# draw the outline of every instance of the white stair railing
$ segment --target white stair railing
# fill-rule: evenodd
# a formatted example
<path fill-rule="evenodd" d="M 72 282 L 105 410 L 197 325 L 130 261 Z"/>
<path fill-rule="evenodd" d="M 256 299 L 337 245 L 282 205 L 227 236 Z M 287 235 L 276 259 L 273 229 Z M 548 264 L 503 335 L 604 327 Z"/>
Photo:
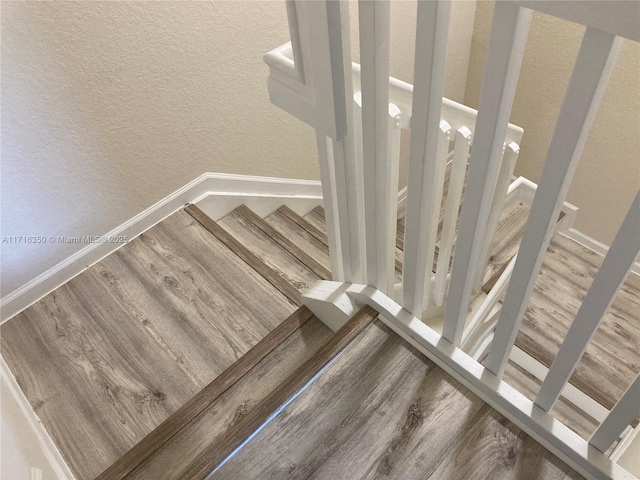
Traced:
<path fill-rule="evenodd" d="M 450 1 L 418 2 L 414 86 L 389 77 L 389 3 L 359 1 L 360 65 L 350 63 L 349 12 L 345 1 L 287 1 L 292 42 L 269 53 L 264 59 L 270 67 L 269 88 L 271 101 L 317 130 L 319 157 L 334 282 L 321 282 L 303 295 L 303 302 L 333 328 L 355 311 L 359 302 L 377 307 L 385 323 L 587 478 L 635 478 L 603 454 L 640 413 L 637 379 L 589 440 L 584 440 L 548 413 L 563 389 L 601 319 L 638 254 L 637 222 L 640 206 L 635 201 L 534 403 L 501 379 L 550 240 L 558 225 L 559 212 L 566 213 L 561 225 L 567 226 L 576 213 L 564 200 L 615 59 L 620 35 L 640 42 L 640 4 L 636 2 L 565 2 L 497 1 L 478 112 L 442 98 Z M 508 123 L 533 9 L 583 24 L 587 28 L 552 140 L 539 188 L 522 178 L 510 184 L 523 130 Z M 520 192 L 534 199 L 521 247 L 489 293 L 481 292 L 482 280 L 501 212 Z M 400 127 L 411 130 L 402 285 L 393 285 Z M 450 159 L 449 185 L 439 243 L 437 239 L 444 177 Z M 483 347 L 490 343 L 486 367 L 477 361 Z M 503 308 L 497 302 L 506 290 Z"/>

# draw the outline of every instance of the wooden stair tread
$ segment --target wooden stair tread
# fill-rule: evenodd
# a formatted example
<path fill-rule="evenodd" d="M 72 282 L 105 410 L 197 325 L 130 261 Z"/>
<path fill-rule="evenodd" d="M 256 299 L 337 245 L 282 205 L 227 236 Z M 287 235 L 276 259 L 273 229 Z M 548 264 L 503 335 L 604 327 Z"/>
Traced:
<path fill-rule="evenodd" d="M 241 243 L 264 263 L 276 272 L 299 292 L 303 291 L 321 278 L 290 253 L 279 245 L 276 241 L 257 227 L 236 209 L 216 223 L 222 227 L 232 236 Z"/>
<path fill-rule="evenodd" d="M 272 285 L 184 212 L 180 210 L 4 324 L 0 328 L 3 355 L 26 396 L 77 478 L 94 478 L 125 453 L 266 335 L 294 310 L 294 306 Z"/>
<path fill-rule="evenodd" d="M 516 341 L 517 346 L 548 367 L 552 363 L 589 287 L 604 257 L 562 234 L 557 234 L 551 242 Z M 571 379 L 571 383 L 608 409 L 613 406 L 640 371 L 640 276 L 631 272 L 605 316 Z"/>
<path fill-rule="evenodd" d="M 326 227 L 325 222 L 326 222 L 324 210 L 321 206 L 318 206 L 303 219 L 314 218 L 312 226 L 317 232 L 322 232 L 322 240 L 328 247 L 328 240 L 326 234 Z M 402 267 L 403 251 L 396 247 L 395 254 L 395 282 L 398 283 L 402 281 Z"/>
<path fill-rule="evenodd" d="M 320 206 L 310 211 L 308 214 L 303 217 L 305 220 L 319 231 L 320 231 L 326 235 L 326 227 L 324 213 L 324 209 Z"/>
<path fill-rule="evenodd" d="M 305 307 L 300 307 L 247 353 L 188 402 L 100 476 L 98 480 L 129 478 L 173 478 L 200 453 L 199 447 L 203 448 L 211 441 L 229 432 L 237 422 L 253 408 L 298 365 L 311 356 L 328 340 L 333 333 Z"/>
<path fill-rule="evenodd" d="M 579 408 L 564 398 L 560 397 L 553 409 L 552 415 L 587 441 L 600 423 L 584 412 Z M 534 401 L 542 382 L 528 372 L 509 360 L 502 379 L 512 386 L 530 400 Z"/>
<path fill-rule="evenodd" d="M 350 343 L 345 350 L 273 418 L 211 475 L 212 479 L 254 479 L 277 478 L 308 479 L 419 478 L 496 478 L 500 479 L 521 478 L 523 470 L 532 478 L 559 479 L 580 477 L 567 466 L 470 392 L 377 320 Z"/>
<path fill-rule="evenodd" d="M 234 452 L 288 401 L 292 399 L 309 382 L 337 355 L 373 321 L 377 313 L 369 307 L 363 307 L 342 327 L 336 332 L 328 336 L 326 342 L 305 358 L 298 357 L 299 362 L 293 362 L 285 343 L 259 364 L 248 375 L 246 381 L 238 382 L 237 387 L 240 391 L 229 390 L 229 395 L 236 397 L 230 400 L 231 404 L 248 396 L 254 396 L 255 404 L 247 406 L 247 402 L 243 401 L 241 414 L 227 412 L 226 418 L 231 417 L 231 422 L 223 434 L 211 435 L 211 422 L 220 422 L 225 420 L 225 414 L 220 415 L 225 406 L 213 404 L 205 414 L 211 414 L 212 418 L 207 419 L 202 416 L 193 423 L 194 428 L 205 428 L 202 437 L 203 441 L 197 454 L 187 453 L 191 458 L 186 462 L 179 461 L 179 468 L 174 468 L 177 472 L 170 478 L 181 479 L 198 479 L 208 477 L 210 473 Z M 192 449 L 193 440 L 185 431 L 183 448 Z M 155 478 L 143 475 L 135 478 Z M 299 348 L 304 342 L 298 341 Z M 168 454 L 171 459 L 175 460 L 172 454 Z"/>

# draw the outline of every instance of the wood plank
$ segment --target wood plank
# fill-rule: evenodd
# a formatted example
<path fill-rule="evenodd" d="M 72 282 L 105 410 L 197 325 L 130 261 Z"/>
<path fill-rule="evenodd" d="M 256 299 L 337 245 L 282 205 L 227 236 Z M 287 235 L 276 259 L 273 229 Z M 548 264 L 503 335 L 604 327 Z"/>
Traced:
<path fill-rule="evenodd" d="M 482 290 L 485 293 L 489 293 L 510 261 L 517 252 L 523 235 L 529 211 L 529 206 L 520 202 L 504 211 L 501 218 L 494 238 L 490 256 L 485 271 Z"/>
<path fill-rule="evenodd" d="M 216 480 L 241 478 L 245 480 L 271 478 L 308 479 L 338 479 L 401 478 L 407 480 L 427 478 L 449 479 L 472 478 L 521 478 L 525 466 L 544 475 L 539 478 L 561 479 L 568 473 L 574 478 L 578 476 L 539 445 L 512 425 L 377 320 L 370 326 L 304 390 L 210 477 Z"/>
<path fill-rule="evenodd" d="M 235 210 L 255 227 L 270 237 L 274 241 L 318 276 L 321 280 L 331 280 L 331 272 L 289 239 L 266 222 L 245 205 L 242 205 Z"/>
<path fill-rule="evenodd" d="M 500 375 L 506 365 L 524 315 L 548 246 L 555 229 L 555 225 L 572 180 L 615 62 L 622 39 L 587 27 L 557 121 L 540 182 L 537 188 L 528 222 L 497 326 L 486 366 L 494 374 Z"/>
<path fill-rule="evenodd" d="M 116 462 L 98 476 L 98 480 L 117 479 L 127 476 L 188 425 L 191 421 L 208 407 L 266 357 L 284 342 L 291 335 L 314 316 L 306 307 L 301 306 L 239 359 L 217 377 L 168 418 L 154 429 Z"/>
<path fill-rule="evenodd" d="M 553 456 L 538 443 L 487 405 L 475 418 L 475 422 L 466 430 L 454 449 L 432 474 L 433 478 L 446 479 L 485 480 L 483 479 L 501 480 L 527 478 L 551 480 L 578 479 L 583 478 L 557 458 Z"/>
<path fill-rule="evenodd" d="M 640 236 L 638 230 L 638 220 L 640 220 L 640 191 L 635 199 L 624 220 L 587 293 L 560 349 L 536 398 L 536 404 L 546 411 L 550 410 L 560 395 L 592 338 L 633 265 L 640 250 Z"/>
<path fill-rule="evenodd" d="M 515 344 L 545 366 L 550 367 L 603 260 L 602 256 L 561 234 L 557 234 L 551 242 Z M 627 278 L 604 318 L 570 380 L 573 385 L 608 409 L 613 407 L 640 370 L 640 324 L 637 319 L 640 308 L 640 276 L 632 273 Z"/>
<path fill-rule="evenodd" d="M 278 210 L 279 214 L 285 217 L 290 221 L 296 224 L 310 235 L 323 244 L 326 244 L 326 232 L 324 226 L 324 216 L 322 226 L 320 229 L 317 225 L 295 213 L 294 211 L 285 205 L 282 205 Z M 316 212 L 313 209 L 309 214 Z"/>
<path fill-rule="evenodd" d="M 274 269 L 267 264 L 257 255 L 251 250 L 244 245 L 231 233 L 214 221 L 198 208 L 194 205 L 190 205 L 184 209 L 190 215 L 204 227 L 220 241 L 230 249 L 283 294 L 288 298 L 290 302 L 297 306 L 301 306 L 300 289 L 296 287 Z"/>
<path fill-rule="evenodd" d="M 258 405 L 241 420 L 233 431 L 210 444 L 197 458 L 175 478 L 184 479 L 203 478 L 211 472 L 262 424 L 306 384 L 373 321 L 377 314 L 372 308 L 367 306 L 362 308 L 342 327 L 329 340 L 316 354 L 295 370 L 293 374 L 277 387 Z"/>
<path fill-rule="evenodd" d="M 580 435 L 583 439 L 588 440 L 597 427 L 599 422 L 592 417 L 585 413 L 578 407 L 564 398 L 560 398 L 553 408 L 552 415 L 572 430 Z M 529 400 L 534 401 L 542 383 L 540 380 L 516 364 L 510 361 L 505 370 L 503 380 L 525 395 Z"/>
<path fill-rule="evenodd" d="M 312 258 L 323 266 L 327 270 L 331 270 L 331 262 L 329 256 L 329 249 L 326 235 L 318 231 L 314 227 L 301 217 L 291 211 L 292 214 L 298 217 L 297 221 L 292 220 L 289 214 L 285 214 L 281 209 L 279 209 L 267 217 L 265 221 L 280 233 L 289 239 L 300 248 L 309 254 Z M 313 229 L 315 234 L 311 234 L 309 229 Z M 317 237 L 323 238 L 323 240 Z"/>
<path fill-rule="evenodd" d="M 320 206 L 315 208 L 306 215 L 304 217 L 305 220 L 319 231 L 320 231 L 326 235 L 325 215 L 323 207 Z"/>
<path fill-rule="evenodd" d="M 144 462 L 126 479 L 147 479 L 176 478 L 184 468 L 196 459 L 210 444 L 231 433 L 238 422 L 244 418 L 272 392 L 279 384 L 283 382 L 303 363 L 313 356 L 328 340 L 334 333 L 317 318 L 312 318 L 297 330 L 246 374 L 191 421 L 188 425 Z"/>
<path fill-rule="evenodd" d="M 0 327 L 3 355 L 26 396 L 77 478 L 94 478 L 126 452 L 281 322 L 294 309 L 287 299 L 237 256 L 183 212 L 178 212 L 143 234 Z"/>
<path fill-rule="evenodd" d="M 502 155 L 503 145 L 523 57 L 532 11 L 498 1 L 495 8 L 490 41 L 482 84 L 482 90 L 464 198 L 452 270 L 443 330 L 443 337 L 455 345 L 460 343 L 475 279 L 475 272 L 487 226 L 487 221 L 492 203 Z"/>

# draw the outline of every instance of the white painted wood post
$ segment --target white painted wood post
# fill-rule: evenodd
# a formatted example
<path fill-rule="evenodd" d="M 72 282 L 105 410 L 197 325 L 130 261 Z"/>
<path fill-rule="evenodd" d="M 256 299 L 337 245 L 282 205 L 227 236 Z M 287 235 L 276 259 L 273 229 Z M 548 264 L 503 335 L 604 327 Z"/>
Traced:
<path fill-rule="evenodd" d="M 395 177 L 391 171 L 398 168 L 397 164 L 391 165 L 389 134 L 389 69 L 390 1 L 381 1 L 359 0 L 359 10 L 360 59 L 361 63 L 361 106 L 362 150 L 365 239 L 366 283 L 388 294 L 392 292 L 394 269 L 389 270 L 395 251 L 395 237 L 389 238 L 387 224 L 392 220 L 388 217 L 390 200 L 397 205 L 397 180 L 395 185 L 390 185 Z M 395 190 L 395 199 L 390 196 L 391 190 Z"/>
<path fill-rule="evenodd" d="M 411 135 L 405 228 L 402 306 L 419 318 L 424 308 L 426 285 L 430 283 L 434 257 L 428 258 L 428 251 L 434 251 L 430 244 L 430 238 L 435 238 L 435 233 L 428 230 L 427 225 L 434 223 L 427 220 L 434 215 L 439 215 L 439 198 L 435 199 L 436 181 L 436 166 L 437 152 L 440 136 L 439 129 L 441 114 L 447 39 L 451 5 L 449 1 L 418 2 L 413 98 L 412 102 Z"/>
<path fill-rule="evenodd" d="M 598 108 L 615 61 L 621 40 L 610 34 L 588 28 L 584 36 L 549 149 L 540 184 L 537 189 L 512 277 L 504 302 L 503 308 L 486 365 L 491 372 L 500 376 L 503 372 L 532 292 L 559 214 Z"/>
<path fill-rule="evenodd" d="M 343 279 L 348 282 L 363 281 L 361 233 L 363 226 L 362 204 L 360 200 L 362 193 L 362 171 L 356 163 L 353 126 L 353 89 L 351 76 L 350 33 L 348 4 L 331 0 L 324 2 L 326 10 L 329 46 L 328 54 L 331 60 L 334 102 L 338 111 L 344 102 L 344 121 L 336 120 L 339 124 L 344 123 L 344 131 L 340 124 L 335 128 L 344 134 L 341 138 L 330 141 L 326 146 L 333 163 L 333 176 L 335 184 L 335 192 L 336 204 L 333 210 L 338 220 L 333 222 L 341 239 L 332 243 L 341 250 Z M 319 44 L 318 49 L 323 47 Z"/>
<path fill-rule="evenodd" d="M 433 292 L 433 302 L 438 307 L 442 305 L 448 285 L 447 281 L 450 265 L 450 259 L 454 244 L 458 217 L 469 155 L 472 133 L 467 127 L 463 126 L 456 131 L 454 141 L 454 150 L 449 179 L 449 184 L 437 263 Z"/>
<path fill-rule="evenodd" d="M 332 276 L 332 280 L 337 281 L 345 281 L 344 264 L 341 241 L 339 219 L 337 210 L 338 206 L 336 187 L 335 172 L 333 157 L 333 141 L 322 133 L 317 131 L 316 135 L 317 141 L 317 149 L 325 215 L 325 220 L 328 242 Z"/>
<path fill-rule="evenodd" d="M 443 338 L 459 346 L 466 318 L 468 305 L 475 281 L 474 270 L 477 266 L 484 237 L 499 170 L 505 136 L 515 93 L 532 11 L 509 4 L 496 2 L 488 54 L 486 64 L 470 162 L 467 184 L 464 196 L 459 230 L 451 276 L 443 333 Z"/>
<path fill-rule="evenodd" d="M 540 389 L 534 402 L 545 411 L 549 411 L 554 405 L 583 355 L 605 314 L 625 280 L 640 250 L 640 192 L 638 192 L 592 284 Z"/>
<path fill-rule="evenodd" d="M 589 444 L 601 452 L 606 452 L 613 443 L 622 433 L 627 427 L 640 413 L 640 375 L 639 375 L 616 404 L 602 424 L 598 427 L 589 440 Z"/>

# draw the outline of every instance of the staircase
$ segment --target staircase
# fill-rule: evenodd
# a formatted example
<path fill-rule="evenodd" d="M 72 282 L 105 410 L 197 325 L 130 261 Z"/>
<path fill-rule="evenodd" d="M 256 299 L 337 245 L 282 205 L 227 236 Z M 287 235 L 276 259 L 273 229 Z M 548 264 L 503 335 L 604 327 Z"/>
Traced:
<path fill-rule="evenodd" d="M 216 222 L 192 204 L 169 217 L 1 326 L 2 354 L 25 395 L 77 479 L 175 479 L 216 478 L 466 478 L 536 478 L 577 478 L 581 477 L 380 322 L 375 311 L 365 306 L 337 332 L 333 332 L 301 304 L 300 293 L 319 280 L 331 278 L 323 207 L 316 207 L 302 217 L 284 205 L 263 219 L 244 204 Z M 528 211 L 518 203 L 504 212 L 484 282 L 492 282 L 515 253 Z M 625 283 L 630 297 L 619 299 L 612 310 L 615 323 L 605 323 L 605 338 L 632 351 L 640 336 L 631 319 L 617 316 L 634 308 L 640 283 L 634 274 Z M 554 313 L 534 304 L 517 345 L 527 351 L 542 352 L 535 358 L 550 366 L 544 352 L 559 348 L 553 337 L 536 335 Z M 556 408 L 565 422 L 586 438 L 598 423 L 563 398 Z M 558 234 L 546 265 L 558 265 L 554 255 L 579 254 L 584 247 Z M 534 298 L 543 303 L 551 285 L 583 285 L 566 276 L 551 280 L 542 274 Z M 535 391 L 535 379 L 510 362 L 507 373 L 526 393 Z M 586 364 L 587 385 L 592 385 L 593 375 L 617 375 L 625 381 L 632 379 L 634 367 L 604 373 Z M 395 270 L 402 272 L 402 207 L 400 203 Z M 617 398 L 615 389 L 601 383 L 597 398 Z M 579 269 L 583 259 L 575 255 L 570 264 Z M 581 370 L 571 382 L 580 387 Z"/>

